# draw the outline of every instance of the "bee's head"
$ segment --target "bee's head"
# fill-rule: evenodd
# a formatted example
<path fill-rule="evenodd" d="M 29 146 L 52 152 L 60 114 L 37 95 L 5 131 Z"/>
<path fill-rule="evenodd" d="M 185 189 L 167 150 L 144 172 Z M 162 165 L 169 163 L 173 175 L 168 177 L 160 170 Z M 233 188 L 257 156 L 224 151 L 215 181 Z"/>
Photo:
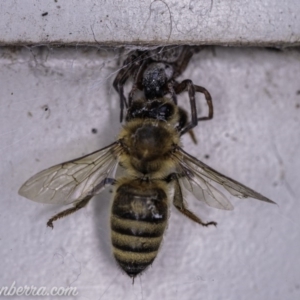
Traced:
<path fill-rule="evenodd" d="M 170 122 L 177 114 L 177 107 L 171 102 L 167 99 L 157 99 L 150 101 L 140 100 L 133 102 L 127 112 L 126 121 L 129 121 L 133 119 L 153 119 L 161 121 Z"/>

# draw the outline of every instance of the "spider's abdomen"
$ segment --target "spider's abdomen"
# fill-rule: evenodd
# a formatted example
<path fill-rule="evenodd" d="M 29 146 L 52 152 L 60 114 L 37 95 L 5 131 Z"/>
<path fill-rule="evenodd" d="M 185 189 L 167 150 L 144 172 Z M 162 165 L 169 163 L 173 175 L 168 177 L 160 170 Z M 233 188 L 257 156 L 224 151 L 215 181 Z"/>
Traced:
<path fill-rule="evenodd" d="M 172 78 L 173 74 L 173 69 L 170 64 L 154 62 L 156 63 L 149 64 L 151 65 L 144 71 L 142 83 L 146 99 L 152 99 L 159 98 L 163 97 L 166 94 L 167 90 L 167 82 Z"/>

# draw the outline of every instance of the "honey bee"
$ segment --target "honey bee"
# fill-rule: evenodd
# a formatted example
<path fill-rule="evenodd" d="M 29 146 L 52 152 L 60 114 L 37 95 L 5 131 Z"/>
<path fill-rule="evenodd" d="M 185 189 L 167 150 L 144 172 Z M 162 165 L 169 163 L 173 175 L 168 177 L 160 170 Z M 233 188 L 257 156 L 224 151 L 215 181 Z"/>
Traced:
<path fill-rule="evenodd" d="M 232 195 L 241 198 L 250 197 L 270 203 L 274 202 L 240 183 L 219 173 L 186 152 L 181 147 L 180 138 L 189 125 L 186 112 L 172 101 L 166 98 L 162 98 L 149 101 L 142 99 L 134 101 L 127 111 L 126 121 L 116 141 L 104 148 L 80 158 L 56 165 L 35 175 L 23 184 L 19 191 L 20 195 L 39 203 L 74 204 L 71 208 L 65 210 L 50 218 L 46 225 L 53 228 L 53 222 L 78 210 L 87 205 L 93 196 L 97 195 L 108 185 L 114 185 L 115 190 L 110 219 L 113 254 L 120 267 L 133 279 L 151 265 L 156 257 L 161 244 L 168 220 L 170 201 L 183 214 L 195 222 L 204 226 L 217 225 L 216 221 L 204 222 L 186 207 L 183 197 L 183 189 L 191 191 L 197 198 L 212 207 L 229 210 L 234 208 L 219 187 L 223 188 Z M 119 177 L 114 174 L 118 166 L 123 169 L 123 174 Z"/>

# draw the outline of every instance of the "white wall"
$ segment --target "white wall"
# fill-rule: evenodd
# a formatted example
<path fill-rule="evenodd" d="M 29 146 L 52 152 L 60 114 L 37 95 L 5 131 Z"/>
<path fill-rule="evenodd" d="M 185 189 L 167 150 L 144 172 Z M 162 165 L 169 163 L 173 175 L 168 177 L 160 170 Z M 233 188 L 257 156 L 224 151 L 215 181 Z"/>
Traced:
<path fill-rule="evenodd" d="M 0 25 L 1 31 L 0 44 L 47 44 L 51 43 L 80 45 L 85 44 L 95 44 L 95 40 L 101 44 L 114 45 L 131 44 L 140 45 L 168 43 L 175 44 L 181 43 L 231 45 L 295 45 L 300 43 L 300 4 L 298 0 L 283 0 L 279 1 L 267 0 L 236 0 L 232 1 L 224 0 L 168 0 L 164 1 L 158 0 L 126 0 L 102 1 L 87 0 L 83 1 L 63 0 L 42 1 L 34 0 L 2 0 L 0 4 Z"/>
<path fill-rule="evenodd" d="M 39 204 L 18 196 L 17 191 L 23 182 L 38 171 L 64 161 L 92 152 L 114 141 L 120 129 L 118 97 L 112 87 L 112 82 L 127 54 L 116 49 L 108 49 L 103 46 L 182 44 L 261 46 L 287 47 L 300 44 L 300 5 L 297 0 L 273 1 L 218 0 L 192 1 L 104 1 L 80 1 L 62 0 L 43 1 L 5 0 L 0 2 L 0 44 L 19 48 L 0 48 L 0 194 L 0 287 L 9 286 L 15 281 L 17 286 L 77 287 L 79 294 L 75 299 L 153 299 L 300 300 L 299 219 L 300 121 L 300 52 L 296 49 L 279 52 L 255 48 L 208 48 L 194 56 L 182 78 L 190 78 L 210 91 L 214 99 L 215 116 L 212 121 L 202 123 L 194 130 L 200 144 L 193 145 L 187 135 L 182 139 L 186 150 L 219 171 L 247 185 L 277 202 L 278 206 L 265 204 L 252 199 L 242 200 L 230 198 L 236 209 L 231 212 L 221 211 L 207 207 L 192 198 L 187 198 L 190 208 L 204 219 L 218 221 L 218 228 L 204 228 L 193 223 L 173 209 L 162 248 L 153 266 L 132 284 L 130 279 L 118 269 L 111 254 L 108 220 L 111 197 L 109 189 L 91 202 L 88 207 L 54 224 L 54 230 L 45 227 L 47 220 L 64 207 Z M 199 110 L 204 113 L 207 108 L 201 95 L 196 97 L 202 104 Z M 72 48 L 51 48 L 53 44 L 76 46 Z M 189 100 L 183 95 L 180 100 L 181 106 L 187 106 Z M 92 128 L 97 128 L 97 135 L 91 132 Z"/>
<path fill-rule="evenodd" d="M 190 78 L 210 91 L 214 100 L 215 116 L 212 121 L 202 123 L 194 130 L 200 144 L 193 145 L 187 135 L 183 140 L 185 149 L 219 171 L 251 187 L 277 202 L 278 206 L 266 204 L 252 199 L 242 200 L 231 198 L 236 210 L 228 212 L 207 207 L 191 198 L 187 199 L 192 210 L 204 219 L 218 221 L 218 228 L 202 228 L 172 209 L 168 230 L 161 250 L 153 266 L 132 284 L 130 279 L 118 269 L 111 254 L 108 222 L 111 194 L 107 191 L 95 198 L 89 206 L 71 216 L 56 222 L 53 230 L 46 227 L 46 221 L 64 207 L 39 204 L 18 196 L 17 191 L 23 182 L 38 171 L 63 161 L 72 159 L 105 146 L 114 140 L 120 130 L 118 97 L 112 87 L 112 81 L 120 67 L 119 56 L 123 59 L 125 54 L 118 51 L 89 47 L 60 49 L 23 47 L 19 50 L 1 49 L 0 56 L 0 154 L 1 211 L 0 216 L 0 286 L 10 286 L 14 280 L 18 286 L 30 285 L 41 286 L 76 286 L 79 291 L 78 299 L 216 299 L 297 300 L 300 295 L 299 241 L 300 211 L 299 199 L 300 139 L 300 84 L 300 53 L 296 49 L 277 52 L 261 49 L 221 48 L 208 48 L 194 56 L 182 78 Z M 202 95 L 198 97 L 204 114 L 206 107 Z M 181 105 L 187 105 L 187 99 L 184 95 L 180 100 Z M 97 128 L 98 134 L 91 134 L 91 128 Z"/>

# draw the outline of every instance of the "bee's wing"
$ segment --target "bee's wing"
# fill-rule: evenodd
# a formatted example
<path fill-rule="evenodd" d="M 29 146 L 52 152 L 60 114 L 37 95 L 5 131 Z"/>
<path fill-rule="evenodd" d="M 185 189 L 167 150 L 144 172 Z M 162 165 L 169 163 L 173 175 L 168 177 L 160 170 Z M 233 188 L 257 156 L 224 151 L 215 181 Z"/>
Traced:
<path fill-rule="evenodd" d="M 201 176 L 195 174 L 191 176 L 189 173 L 189 177 L 186 176 L 179 178 L 180 187 L 185 188 L 189 191 L 199 200 L 204 201 L 208 205 L 215 208 L 227 210 L 232 210 L 233 206 L 222 192 L 221 192 Z"/>
<path fill-rule="evenodd" d="M 20 195 L 37 202 L 55 204 L 59 203 L 64 205 L 79 201 L 85 197 L 94 195 L 100 192 L 107 182 L 106 180 L 109 176 L 113 176 L 118 163 L 118 156 L 121 150 L 121 146 L 116 142 L 102 149 L 77 159 L 66 162 L 52 167 L 36 174 L 24 183 L 19 190 Z"/>
<path fill-rule="evenodd" d="M 183 149 L 179 148 L 179 152 L 176 156 L 181 169 L 183 172 L 183 176 L 180 180 L 184 186 L 194 194 L 197 198 L 206 202 L 210 206 L 221 209 L 229 210 L 234 209 L 232 205 L 223 193 L 222 193 L 208 181 L 211 180 L 221 185 L 232 195 L 241 198 L 245 198 L 249 197 L 274 204 L 276 203 L 260 194 L 240 183 L 218 172 L 184 151 Z"/>

